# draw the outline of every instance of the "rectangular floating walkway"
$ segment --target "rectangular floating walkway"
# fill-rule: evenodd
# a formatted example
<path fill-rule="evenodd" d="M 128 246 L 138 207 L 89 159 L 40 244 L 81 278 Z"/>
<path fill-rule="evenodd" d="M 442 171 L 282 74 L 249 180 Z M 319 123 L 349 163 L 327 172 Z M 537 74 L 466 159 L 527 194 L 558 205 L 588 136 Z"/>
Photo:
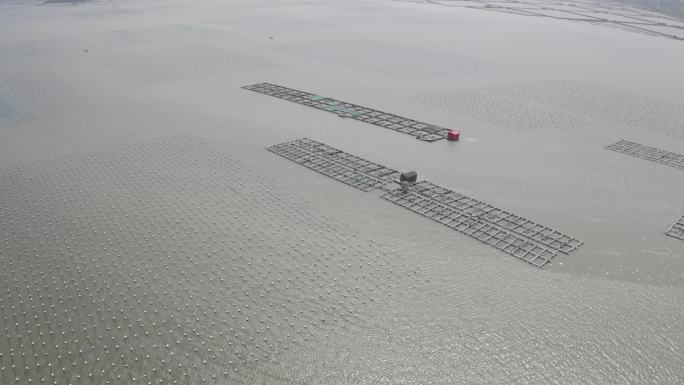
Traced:
<path fill-rule="evenodd" d="M 394 170 L 307 138 L 303 138 L 269 147 L 270 151 L 332 178 L 367 192 L 377 189 L 384 191 L 382 198 L 440 223 L 498 249 L 514 257 L 541 268 L 559 253 L 569 254 L 582 245 L 582 241 L 540 224 L 456 192 L 441 187 L 426 181 L 422 181 L 412 186 L 409 192 L 403 192 L 392 184 L 398 181 L 400 173 Z"/>
<path fill-rule="evenodd" d="M 306 138 L 296 140 L 272 146 L 267 149 L 272 152 L 327 176 L 367 192 L 375 189 L 379 189 L 398 179 L 400 173 L 396 171 L 355 156 L 313 140 Z"/>
<path fill-rule="evenodd" d="M 421 140 L 431 142 L 446 138 L 449 129 L 421 122 L 380 111 L 321 96 L 268 83 L 262 83 L 241 87 L 245 89 L 257 92 L 333 113 L 344 118 L 350 118 L 403 133 L 411 135 Z"/>
<path fill-rule="evenodd" d="M 652 147 L 646 146 L 633 142 L 625 140 L 621 140 L 606 147 L 607 149 L 638 157 L 684 170 L 684 155 L 675 153 Z"/>
<path fill-rule="evenodd" d="M 668 235 L 681 240 L 684 240 L 684 216 L 682 216 L 679 220 L 678 222 L 671 226 L 669 230 L 665 233 Z"/>

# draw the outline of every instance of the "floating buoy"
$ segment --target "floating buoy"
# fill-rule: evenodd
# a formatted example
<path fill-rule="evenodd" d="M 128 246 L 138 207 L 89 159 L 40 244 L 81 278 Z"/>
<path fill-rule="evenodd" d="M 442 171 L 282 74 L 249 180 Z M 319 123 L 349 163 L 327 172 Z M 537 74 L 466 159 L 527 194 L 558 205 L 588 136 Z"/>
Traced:
<path fill-rule="evenodd" d="M 460 138 L 460 133 L 459 131 L 451 130 L 453 131 L 449 131 L 447 135 L 447 140 L 452 141 L 458 141 Z"/>

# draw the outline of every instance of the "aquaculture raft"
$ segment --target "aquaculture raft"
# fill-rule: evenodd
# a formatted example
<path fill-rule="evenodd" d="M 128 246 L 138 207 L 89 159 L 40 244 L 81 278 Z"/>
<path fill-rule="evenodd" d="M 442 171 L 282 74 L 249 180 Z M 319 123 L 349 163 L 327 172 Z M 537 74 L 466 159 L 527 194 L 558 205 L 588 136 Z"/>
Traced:
<path fill-rule="evenodd" d="M 401 175 L 398 171 L 348 153 L 308 138 L 303 138 L 268 147 L 268 150 L 313 170 L 366 192 L 379 189 L 384 192 L 382 198 L 476 239 L 521 260 L 541 268 L 559 253 L 569 254 L 574 251 L 582 244 L 580 240 L 525 218 L 464 195 L 426 181 L 413 184 L 407 193 L 395 187 Z"/>
<path fill-rule="evenodd" d="M 679 219 L 680 220 L 670 227 L 670 229 L 665 233 L 668 235 L 681 240 L 684 240 L 684 216 L 683 216 Z"/>
<path fill-rule="evenodd" d="M 675 153 L 652 147 L 641 145 L 641 144 L 625 140 L 622 140 L 606 147 L 607 149 L 645 159 L 680 169 L 684 171 L 684 155 Z"/>
<path fill-rule="evenodd" d="M 399 132 L 411 135 L 421 140 L 430 142 L 445 139 L 450 130 L 445 128 L 417 121 L 392 114 L 325 97 L 268 83 L 262 83 L 241 87 L 245 89 L 272 96 L 332 113 L 344 118 L 350 118 Z"/>
<path fill-rule="evenodd" d="M 378 189 L 396 180 L 400 176 L 399 172 L 369 161 L 307 138 L 303 138 L 269 147 L 268 150 L 290 160 L 320 173 L 366 192 Z"/>

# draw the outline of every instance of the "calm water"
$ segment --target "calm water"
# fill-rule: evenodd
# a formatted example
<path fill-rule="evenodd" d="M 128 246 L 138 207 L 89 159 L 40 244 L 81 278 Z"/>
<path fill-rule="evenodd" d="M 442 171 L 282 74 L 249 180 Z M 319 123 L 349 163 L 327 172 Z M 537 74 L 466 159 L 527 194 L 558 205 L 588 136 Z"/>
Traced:
<path fill-rule="evenodd" d="M 150 2 L 90 2 L 73 6 L 13 2 L 0 5 L 0 314 L 0 384 L 130 384 L 135 383 L 282 384 L 624 383 L 683 384 L 684 243 L 663 233 L 684 214 L 683 171 L 604 149 L 622 138 L 684 154 L 684 78 L 679 76 L 684 60 L 681 42 L 584 24 L 422 4 L 377 1 L 275 2 Z M 306 136 L 399 170 L 415 170 L 424 178 L 578 237 L 586 244 L 539 270 L 363 191 L 355 190 L 267 152 L 265 146 Z M 461 130 L 461 142 L 423 143 L 405 135 L 239 89 L 264 80 Z"/>

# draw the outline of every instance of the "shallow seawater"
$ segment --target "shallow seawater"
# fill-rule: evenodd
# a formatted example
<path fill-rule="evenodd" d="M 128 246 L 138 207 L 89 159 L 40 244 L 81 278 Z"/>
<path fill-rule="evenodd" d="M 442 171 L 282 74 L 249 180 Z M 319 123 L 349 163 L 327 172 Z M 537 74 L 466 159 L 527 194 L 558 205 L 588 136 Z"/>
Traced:
<path fill-rule="evenodd" d="M 80 376 L 94 382 L 132 381 L 137 372 L 162 380 L 189 376 L 190 383 L 197 383 L 204 373 L 221 373 L 222 381 L 240 371 L 257 365 L 322 334 L 361 324 L 386 298 L 409 289 L 412 279 L 422 279 L 420 268 L 406 264 L 404 256 L 382 250 L 380 245 L 336 220 L 320 215 L 264 178 L 247 170 L 239 161 L 217 152 L 195 137 L 174 137 L 155 142 L 144 142 L 78 157 L 68 157 L 5 170 L 2 177 L 3 289 L 2 311 L 6 321 L 3 376 L 6 381 L 52 377 L 53 354 L 62 368 L 63 382 Z"/>
<path fill-rule="evenodd" d="M 664 234 L 684 213 L 684 172 L 675 168 L 608 150 L 604 147 L 624 139 L 684 155 L 681 122 L 684 94 L 682 42 L 585 24 L 429 4 L 377 0 L 304 2 L 254 1 L 188 3 L 150 0 L 141 2 L 94 2 L 45 6 L 27 0 L 0 4 L 0 189 L 0 384 L 321 384 L 587 383 L 680 384 L 684 381 L 684 242 Z M 306 136 L 395 170 L 416 170 L 420 180 L 428 180 L 576 237 L 585 243 L 570 255 L 560 254 L 541 270 L 380 198 L 378 193 L 357 190 L 268 152 L 265 147 Z M 461 131 L 461 142 L 420 142 L 411 136 L 241 89 L 265 81 Z"/>

